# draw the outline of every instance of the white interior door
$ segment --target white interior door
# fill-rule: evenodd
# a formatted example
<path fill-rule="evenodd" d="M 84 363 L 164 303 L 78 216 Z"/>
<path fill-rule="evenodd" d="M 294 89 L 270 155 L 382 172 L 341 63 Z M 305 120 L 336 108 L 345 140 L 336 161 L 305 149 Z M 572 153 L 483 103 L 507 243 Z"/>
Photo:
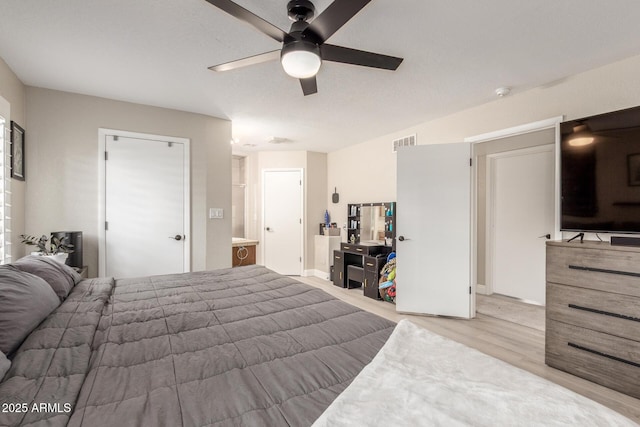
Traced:
<path fill-rule="evenodd" d="M 494 246 L 490 250 L 490 288 L 493 292 L 541 304 L 545 304 L 545 238 L 540 236 L 554 235 L 554 173 L 555 169 L 553 144 L 530 149 L 516 150 L 489 157 L 489 224 L 491 228 L 488 241 Z"/>
<path fill-rule="evenodd" d="M 302 203 L 303 199 L 302 170 L 297 169 L 293 170 L 263 170 L 263 260 L 266 267 L 284 275 L 298 275 L 302 273 L 303 219 Z"/>
<path fill-rule="evenodd" d="M 105 275 L 118 278 L 189 272 L 187 233 L 188 227 L 188 179 L 187 167 L 188 151 L 185 143 L 130 137 L 107 135 L 105 139 L 105 212 L 104 255 Z"/>
<path fill-rule="evenodd" d="M 470 163 L 471 147 L 469 143 L 426 145 L 402 148 L 398 151 L 397 168 L 398 172 L 397 187 L 397 286 L 396 309 L 400 312 L 440 315 L 468 318 L 473 317 L 471 289 L 471 189 L 472 180 Z"/>

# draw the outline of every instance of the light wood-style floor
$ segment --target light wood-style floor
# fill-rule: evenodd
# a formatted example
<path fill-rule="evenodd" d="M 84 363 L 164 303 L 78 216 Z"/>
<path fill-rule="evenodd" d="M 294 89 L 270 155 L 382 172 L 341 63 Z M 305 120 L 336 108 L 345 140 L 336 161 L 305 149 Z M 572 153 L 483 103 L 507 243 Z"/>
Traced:
<path fill-rule="evenodd" d="M 405 318 L 433 332 L 459 342 L 558 384 L 604 405 L 626 416 L 640 424 L 640 400 L 631 397 L 550 367 L 544 364 L 544 331 L 478 313 L 476 319 L 464 320 L 440 317 L 422 316 L 398 314 L 395 310 L 395 305 L 387 302 L 374 300 L 363 296 L 361 288 L 349 289 L 338 288 L 330 282 L 314 277 L 298 277 L 300 281 L 319 288 L 341 300 L 395 322 Z"/>

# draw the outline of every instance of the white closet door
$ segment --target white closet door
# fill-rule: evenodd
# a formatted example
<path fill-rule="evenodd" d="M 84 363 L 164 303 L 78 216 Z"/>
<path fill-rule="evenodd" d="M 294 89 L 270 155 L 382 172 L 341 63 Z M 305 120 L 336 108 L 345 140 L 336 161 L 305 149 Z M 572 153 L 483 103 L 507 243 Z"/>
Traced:
<path fill-rule="evenodd" d="M 302 225 L 303 211 L 303 201 L 302 170 L 277 170 L 263 170 L 263 237 L 262 241 L 264 266 L 284 275 L 302 275 L 303 240 Z"/>
<path fill-rule="evenodd" d="M 493 156 L 489 162 L 491 189 L 491 220 L 493 244 L 491 272 L 493 292 L 544 305 L 546 281 L 545 277 L 546 253 L 546 239 L 540 237 L 547 234 L 554 235 L 554 166 L 554 145 L 530 149 L 518 150 Z"/>
<path fill-rule="evenodd" d="M 185 237 L 187 233 L 185 215 L 185 204 L 188 199 L 185 193 L 185 144 L 180 143 L 136 138 L 106 136 L 107 159 L 105 163 L 105 218 L 107 224 L 105 234 L 105 275 L 118 278 L 177 273 L 189 271 L 188 259 L 185 255 L 186 247 Z"/>
<path fill-rule="evenodd" d="M 403 147 L 398 151 L 397 168 L 397 284 L 396 310 L 400 312 L 451 316 L 465 318 L 473 317 L 471 299 L 471 186 L 472 182 L 470 160 L 472 147 L 467 143 Z"/>

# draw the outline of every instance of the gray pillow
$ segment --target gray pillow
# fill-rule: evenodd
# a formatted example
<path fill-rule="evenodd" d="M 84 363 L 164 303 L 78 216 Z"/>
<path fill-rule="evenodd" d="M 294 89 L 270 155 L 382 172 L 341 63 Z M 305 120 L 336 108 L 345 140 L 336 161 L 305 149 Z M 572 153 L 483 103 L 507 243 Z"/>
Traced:
<path fill-rule="evenodd" d="M 60 304 L 60 300 L 49 285 L 42 279 L 34 275 L 19 270 L 11 265 L 0 265 L 0 351 L 8 355 L 12 354 L 32 331 Z"/>
<path fill-rule="evenodd" d="M 12 264 L 20 270 L 38 276 L 48 283 L 59 298 L 62 303 L 75 285 L 81 280 L 81 276 L 72 268 L 66 265 L 46 257 L 35 255 L 31 255 L 20 259 Z"/>
<path fill-rule="evenodd" d="M 5 376 L 11 365 L 11 363 L 6 357 L 4 353 L 0 351 L 0 382 L 1 382 L 4 376 Z"/>

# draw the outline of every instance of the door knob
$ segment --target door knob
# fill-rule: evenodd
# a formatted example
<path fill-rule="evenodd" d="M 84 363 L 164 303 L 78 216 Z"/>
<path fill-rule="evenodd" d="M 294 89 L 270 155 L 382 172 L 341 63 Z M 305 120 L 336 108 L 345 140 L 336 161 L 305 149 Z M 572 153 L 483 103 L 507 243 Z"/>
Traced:
<path fill-rule="evenodd" d="M 265 230 L 267 231 L 271 231 L 271 228 L 270 227 L 266 227 Z"/>
<path fill-rule="evenodd" d="M 183 239 L 183 236 L 179 235 L 174 235 L 176 236 L 169 237 L 169 238 L 179 241 Z"/>
<path fill-rule="evenodd" d="M 401 241 L 409 240 L 409 239 L 404 237 L 404 235 L 403 237 L 402 235 L 398 237 L 398 240 Z"/>
<path fill-rule="evenodd" d="M 551 239 L 551 235 L 550 234 L 547 234 L 539 236 L 539 238 L 546 238 L 547 240 Z"/>

